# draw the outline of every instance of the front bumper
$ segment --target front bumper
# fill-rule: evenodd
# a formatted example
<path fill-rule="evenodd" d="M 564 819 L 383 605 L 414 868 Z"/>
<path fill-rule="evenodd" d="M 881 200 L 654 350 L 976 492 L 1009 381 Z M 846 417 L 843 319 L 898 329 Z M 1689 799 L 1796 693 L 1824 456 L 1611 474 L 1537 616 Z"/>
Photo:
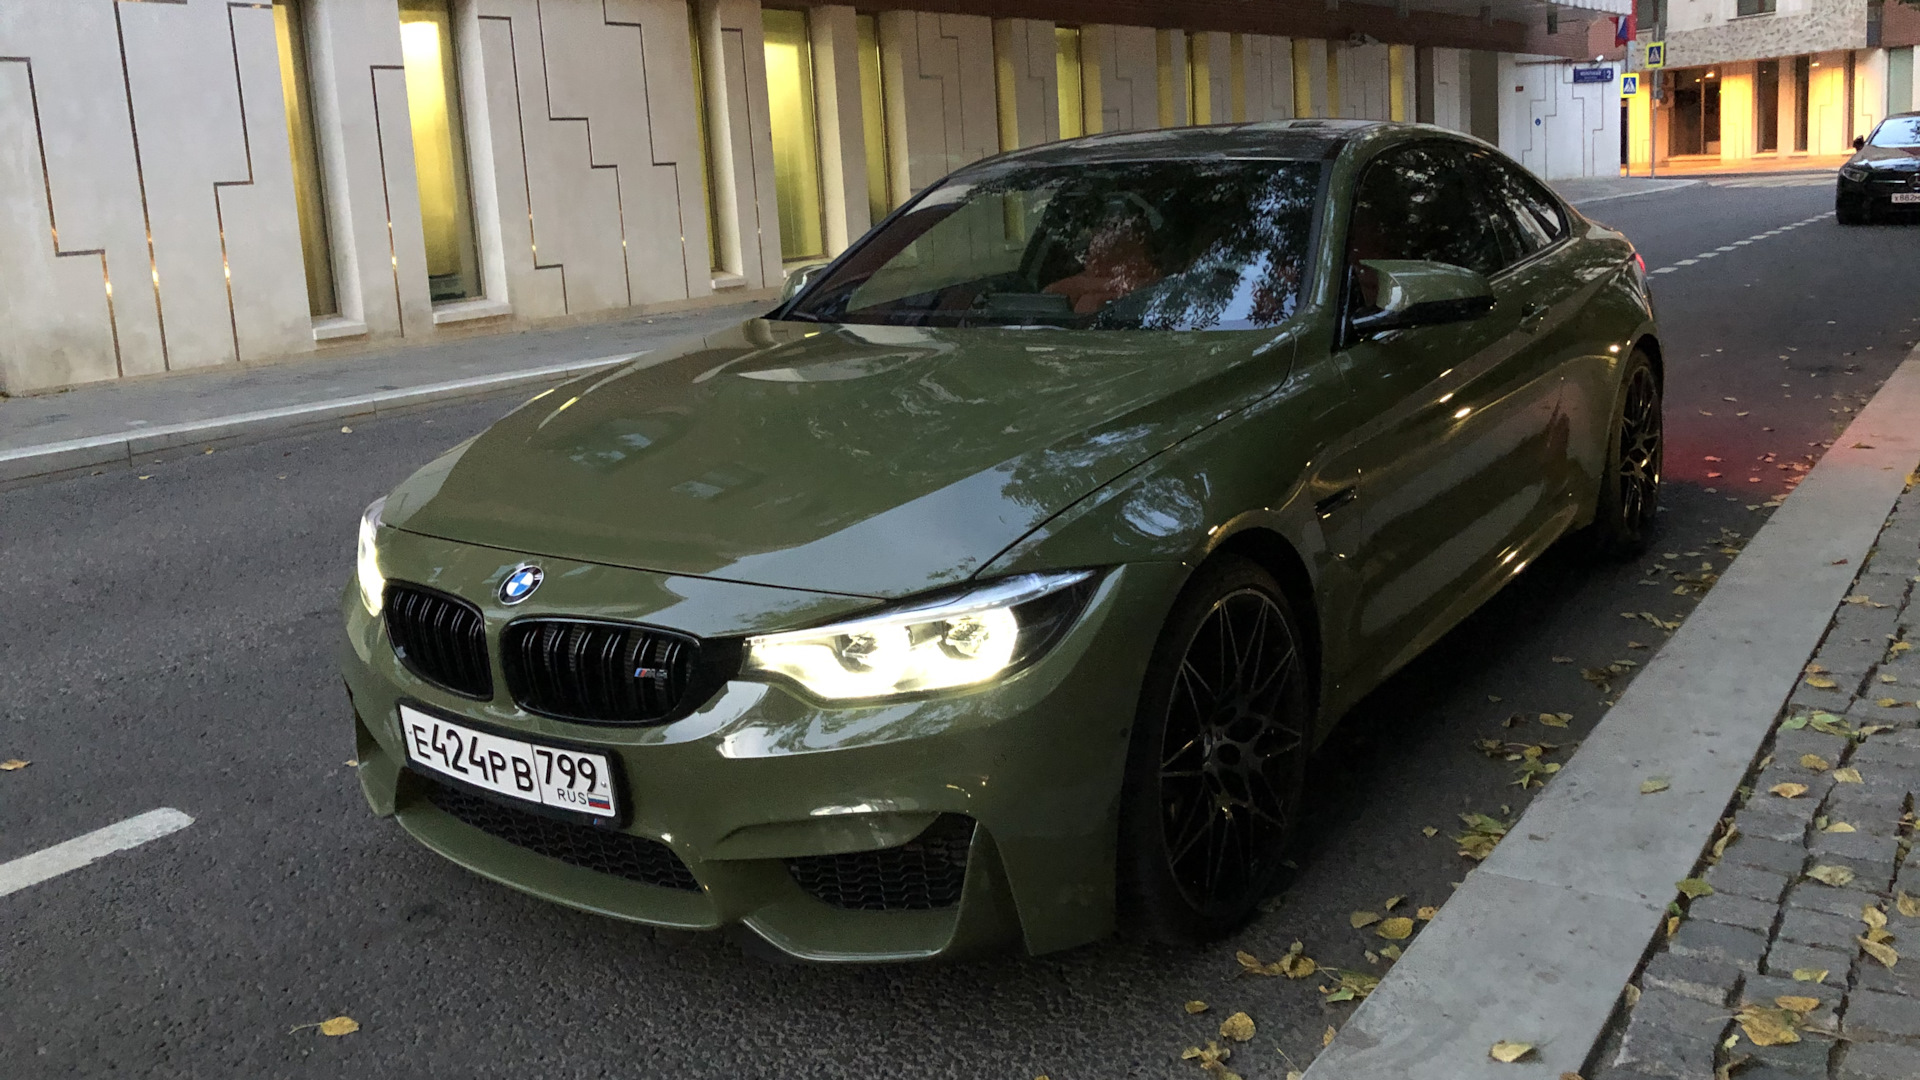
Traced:
<path fill-rule="evenodd" d="M 351 585 L 342 601 L 346 638 L 342 667 L 354 708 L 360 779 L 369 803 L 433 850 L 489 878 L 546 899 L 620 918 L 694 930 L 741 923 L 789 954 L 816 960 L 871 961 L 947 957 L 1017 941 L 1036 954 L 1096 940 L 1112 929 L 1115 825 L 1121 774 L 1141 676 L 1159 626 L 1186 574 L 1179 564 L 1142 563 L 1107 574 L 1076 626 L 1038 663 L 1007 680 L 970 692 L 881 705 L 823 708 L 778 685 L 733 680 L 687 717 L 657 726 L 616 727 L 556 720 L 522 711 L 508 693 L 495 646 L 493 699 L 478 702 L 438 689 L 405 669 Z M 531 849 L 453 814 L 432 780 L 407 768 L 397 719 L 400 702 L 522 738 L 586 745 L 617 758 L 632 809 L 618 832 L 663 843 L 693 876 L 690 889 L 645 884 Z M 505 609 L 491 598 L 521 555 L 384 529 L 379 554 L 384 574 L 466 597 L 482 608 L 490 647 L 509 617 L 544 614 L 619 618 L 711 637 L 784 628 L 844 614 L 871 601 L 543 558 L 547 582 L 528 603 Z M 796 881 L 794 859 L 897 849 L 933 827 L 950 830 L 956 818 L 976 823 L 958 902 L 921 910 L 855 910 L 821 898 Z"/>
<path fill-rule="evenodd" d="M 1838 203 L 1879 214 L 1920 212 L 1920 202 L 1894 202 L 1894 195 L 1920 195 L 1920 172 L 1901 171 L 1890 174 L 1883 172 L 1869 174 L 1868 178 L 1856 181 L 1844 176 L 1838 178 L 1835 198 Z"/>

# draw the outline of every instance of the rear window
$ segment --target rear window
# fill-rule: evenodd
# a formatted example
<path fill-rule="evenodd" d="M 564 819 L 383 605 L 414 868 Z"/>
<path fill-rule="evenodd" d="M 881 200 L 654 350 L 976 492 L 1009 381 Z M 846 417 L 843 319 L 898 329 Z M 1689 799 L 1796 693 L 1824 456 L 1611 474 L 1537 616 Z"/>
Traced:
<path fill-rule="evenodd" d="M 1074 165 L 1015 166 L 956 178 L 927 193 L 912 209 L 868 236 L 841 263 L 798 296 L 781 317 L 823 322 L 931 326 L 1001 326 L 1136 330 L 1246 329 L 1274 326 L 1291 317 L 1299 302 L 1321 166 L 1316 162 L 1175 160 Z"/>

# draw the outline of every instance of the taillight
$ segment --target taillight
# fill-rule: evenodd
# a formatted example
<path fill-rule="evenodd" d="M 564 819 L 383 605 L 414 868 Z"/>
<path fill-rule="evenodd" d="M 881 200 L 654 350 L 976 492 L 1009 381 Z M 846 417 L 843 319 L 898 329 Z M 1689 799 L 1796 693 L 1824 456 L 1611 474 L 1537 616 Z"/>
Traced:
<path fill-rule="evenodd" d="M 1637 250 L 1634 254 L 1634 259 L 1641 275 L 1645 277 L 1647 273 L 1646 263 L 1642 255 Z"/>

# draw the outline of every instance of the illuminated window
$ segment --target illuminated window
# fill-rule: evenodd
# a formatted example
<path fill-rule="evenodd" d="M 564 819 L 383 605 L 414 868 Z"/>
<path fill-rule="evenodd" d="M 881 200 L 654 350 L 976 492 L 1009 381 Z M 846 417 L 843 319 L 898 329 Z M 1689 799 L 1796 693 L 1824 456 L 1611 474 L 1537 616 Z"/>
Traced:
<path fill-rule="evenodd" d="M 276 0 L 273 8 L 290 149 L 296 207 L 302 245 L 310 312 L 315 317 L 338 313 L 323 184 L 315 132 L 301 9 L 289 0 Z"/>
<path fill-rule="evenodd" d="M 820 175 L 813 79 L 806 13 L 799 11 L 764 9 L 762 13 L 777 202 L 783 261 L 813 258 L 825 255 L 822 187 Z"/>
<path fill-rule="evenodd" d="M 710 268 L 716 274 L 724 272 L 723 261 L 720 254 L 720 223 L 713 185 L 712 147 L 708 127 L 707 77 L 703 58 L 697 13 L 690 1 L 688 8 L 692 69 L 697 100 L 694 111 L 700 148 L 700 162 L 707 221 L 707 230 Z"/>
<path fill-rule="evenodd" d="M 859 70 L 862 116 L 871 222 L 878 224 L 894 206 L 885 114 L 885 97 L 877 19 L 871 15 L 857 15 L 856 20 L 859 43 Z"/>
<path fill-rule="evenodd" d="M 1198 33 L 1188 35 L 1188 119 L 1190 124 L 1203 125 L 1214 122 L 1211 86 L 1211 37 L 1205 34 Z"/>
<path fill-rule="evenodd" d="M 401 41 L 431 298 L 436 302 L 472 298 L 481 294 L 459 89 L 448 0 L 399 0 Z"/>
<path fill-rule="evenodd" d="M 1079 137 L 1086 133 L 1083 82 L 1081 30 L 1077 28 L 1055 27 L 1057 88 L 1059 101 L 1059 131 L 1062 139 Z"/>

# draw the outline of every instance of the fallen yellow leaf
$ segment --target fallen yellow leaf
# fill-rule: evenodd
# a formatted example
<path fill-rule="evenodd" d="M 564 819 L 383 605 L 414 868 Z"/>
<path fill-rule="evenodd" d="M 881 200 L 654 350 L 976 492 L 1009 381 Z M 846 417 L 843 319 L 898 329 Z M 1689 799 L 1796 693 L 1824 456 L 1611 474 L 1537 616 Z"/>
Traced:
<path fill-rule="evenodd" d="M 1808 789 L 1806 785 L 1792 782 L 1784 782 L 1775 785 L 1769 789 L 1770 793 L 1780 797 L 1789 799 L 1796 798 L 1806 793 Z"/>
<path fill-rule="evenodd" d="M 1798 1043 L 1801 1039 L 1795 1028 L 1799 1017 L 1785 1009 L 1771 1008 L 1750 1004 L 1743 1007 L 1735 1017 L 1748 1039 L 1758 1046 L 1765 1047 Z"/>
<path fill-rule="evenodd" d="M 1897 893 L 1896 902 L 1896 908 L 1901 915 L 1912 918 L 1920 918 L 1920 898 L 1909 895 L 1903 889 Z"/>
<path fill-rule="evenodd" d="M 1430 838 L 1437 835 L 1438 831 L 1437 827 L 1431 826 L 1421 828 L 1423 835 Z"/>
<path fill-rule="evenodd" d="M 1376 934 L 1380 937 L 1388 940 L 1397 941 L 1405 940 L 1412 935 L 1414 920 L 1404 917 L 1397 917 L 1384 920 L 1376 930 Z"/>
<path fill-rule="evenodd" d="M 1816 754 L 1806 753 L 1801 756 L 1799 760 L 1802 766 L 1816 772 L 1823 772 L 1831 768 L 1831 764 Z"/>
<path fill-rule="evenodd" d="M 1895 949 L 1883 942 L 1873 941 L 1865 937 L 1857 937 L 1856 940 L 1868 954 L 1872 956 L 1890 970 L 1898 963 L 1899 955 Z"/>
<path fill-rule="evenodd" d="M 1829 969 L 1796 968 L 1792 973 L 1793 981 L 1810 982 L 1823 982 L 1829 974 Z"/>
<path fill-rule="evenodd" d="M 1877 699 L 1876 705 L 1882 708 L 1890 708 L 1897 707 L 1903 704 L 1899 699 L 1887 698 Z"/>
<path fill-rule="evenodd" d="M 1805 681 L 1807 685 L 1822 689 L 1836 689 L 1838 685 L 1834 680 L 1823 675 L 1808 676 Z"/>
<path fill-rule="evenodd" d="M 1437 915 L 1438 906 L 1424 906 L 1417 909 L 1416 913 L 1416 917 L 1423 921 L 1429 921 Z"/>
<path fill-rule="evenodd" d="M 1329 1025 L 1325 1029 L 1322 1040 L 1322 1044 L 1323 1048 L 1330 1045 L 1337 1035 L 1337 1031 L 1333 1026 Z"/>
<path fill-rule="evenodd" d="M 16 758 L 0 761 L 0 771 L 16 771 L 24 768 L 30 765 L 30 761 Z"/>
<path fill-rule="evenodd" d="M 1249 1041 L 1255 1035 L 1255 1024 L 1247 1013 L 1241 1011 L 1233 1014 L 1221 1023 L 1219 1032 L 1222 1037 L 1239 1042 Z"/>
<path fill-rule="evenodd" d="M 1829 833 L 1852 833 L 1857 831 L 1853 825 L 1843 822 L 1833 822 L 1826 826 L 1822 831 Z"/>
<path fill-rule="evenodd" d="M 1775 998 L 1775 1004 L 1780 1008 L 1799 1014 L 1803 1016 L 1819 1008 L 1822 1003 L 1819 998 L 1810 996 L 1784 995 Z"/>
<path fill-rule="evenodd" d="M 1350 927 L 1357 929 L 1380 922 L 1382 917 L 1376 913 L 1368 911 L 1356 911 L 1350 914 Z"/>
<path fill-rule="evenodd" d="M 1835 770 L 1832 775 L 1837 782 L 1858 784 L 1864 782 L 1858 770 L 1852 767 L 1848 767 Z"/>
<path fill-rule="evenodd" d="M 1852 882 L 1855 877 L 1854 871 L 1844 866 L 1822 864 L 1816 866 L 1807 872 L 1807 877 L 1834 887 L 1842 887 Z"/>
<path fill-rule="evenodd" d="M 1675 883 L 1679 892 L 1691 899 L 1695 899 L 1714 894 L 1715 889 L 1703 879 L 1697 878 L 1686 878 Z"/>
<path fill-rule="evenodd" d="M 1192 1000 L 1185 1003 L 1184 1008 L 1189 1015 L 1195 1015 L 1206 1011 L 1209 1007 L 1207 1002 L 1199 1000 Z"/>
<path fill-rule="evenodd" d="M 1512 1042 L 1504 1039 L 1493 1044 L 1488 1054 L 1495 1060 L 1505 1063 L 1515 1063 L 1531 1054 L 1534 1048 L 1532 1043 Z"/>
<path fill-rule="evenodd" d="M 1670 785 L 1669 779 L 1665 777 L 1655 777 L 1641 781 L 1639 792 L 1644 795 L 1661 792 L 1669 789 Z"/>
<path fill-rule="evenodd" d="M 1538 719 L 1541 725 L 1558 728 L 1566 728 L 1572 714 L 1558 713 L 1540 713 Z"/>
<path fill-rule="evenodd" d="M 337 1016 L 321 1022 L 317 1027 L 323 1036 L 335 1037 L 347 1035 L 359 1031 L 360 1025 L 350 1017 L 342 1016 Z"/>
<path fill-rule="evenodd" d="M 1402 894 L 1391 897 L 1386 900 L 1383 905 L 1385 910 L 1390 911 L 1405 901 L 1406 897 Z"/>

